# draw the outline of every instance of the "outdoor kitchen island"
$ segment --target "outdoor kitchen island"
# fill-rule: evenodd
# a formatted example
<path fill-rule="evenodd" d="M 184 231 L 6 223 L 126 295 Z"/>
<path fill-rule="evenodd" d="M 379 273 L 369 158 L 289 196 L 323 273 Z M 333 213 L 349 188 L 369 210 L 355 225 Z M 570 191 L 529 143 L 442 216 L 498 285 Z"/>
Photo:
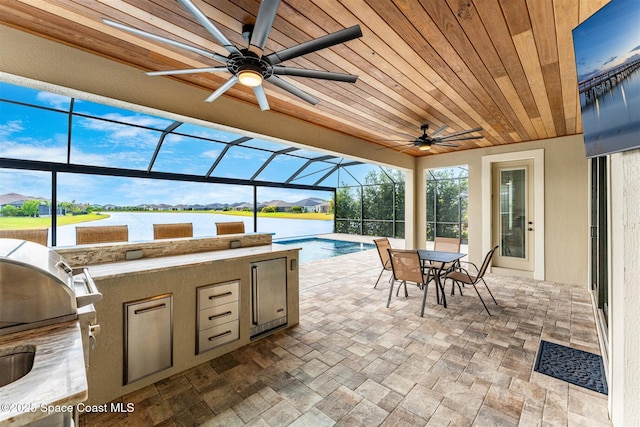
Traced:
<path fill-rule="evenodd" d="M 91 353 L 88 374 L 89 397 L 87 404 L 100 405 L 237 349 L 272 332 L 299 324 L 299 310 L 298 249 L 272 244 L 269 234 L 245 234 L 196 239 L 187 238 L 144 243 L 102 244 L 84 248 L 80 246 L 59 250 L 74 265 L 83 264 L 88 268 L 104 299 L 95 305 L 100 329 L 95 348 Z M 259 320 L 265 309 L 254 304 L 274 304 L 270 299 L 273 288 L 262 294 L 255 290 L 269 280 L 282 290 L 284 301 L 276 302 L 272 309 L 280 317 L 267 323 Z M 260 270 L 261 265 L 271 266 L 275 263 L 275 272 Z M 132 251 L 143 258 L 130 260 Z M 262 329 L 255 330 L 259 321 L 265 325 Z M 187 251 L 202 250 L 197 252 L 180 254 L 187 247 Z"/>

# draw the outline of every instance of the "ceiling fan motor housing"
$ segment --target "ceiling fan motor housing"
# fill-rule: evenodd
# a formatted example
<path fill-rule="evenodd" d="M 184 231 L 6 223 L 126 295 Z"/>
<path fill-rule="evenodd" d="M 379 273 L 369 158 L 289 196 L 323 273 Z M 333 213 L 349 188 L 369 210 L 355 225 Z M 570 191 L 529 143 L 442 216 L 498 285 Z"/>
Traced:
<path fill-rule="evenodd" d="M 252 52 L 251 52 L 246 49 L 241 50 L 242 55 L 232 55 L 227 63 L 227 67 L 230 73 L 237 75 L 243 71 L 253 71 L 259 73 L 265 79 L 271 76 L 273 72 L 272 66 Z"/>

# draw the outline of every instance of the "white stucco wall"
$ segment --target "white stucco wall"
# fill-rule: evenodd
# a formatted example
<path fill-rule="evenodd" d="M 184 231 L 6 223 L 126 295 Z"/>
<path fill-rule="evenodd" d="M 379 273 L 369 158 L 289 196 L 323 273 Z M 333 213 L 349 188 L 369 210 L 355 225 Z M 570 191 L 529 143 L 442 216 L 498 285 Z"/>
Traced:
<path fill-rule="evenodd" d="M 610 214 L 611 235 L 610 244 L 611 264 L 609 290 L 609 343 L 610 401 L 611 419 L 614 426 L 640 426 L 640 330 L 640 250 L 640 149 L 610 156 Z"/>
<path fill-rule="evenodd" d="M 557 138 L 464 151 L 455 153 L 423 157 L 417 160 L 416 175 L 424 176 L 425 169 L 467 165 L 469 173 L 469 257 L 472 262 L 481 262 L 485 254 L 482 238 L 483 223 L 482 194 L 483 183 L 482 162 L 483 156 L 490 156 L 521 151 L 544 150 L 544 279 L 549 281 L 574 285 L 587 286 L 588 274 L 589 227 L 588 220 L 589 208 L 588 193 L 588 161 L 585 157 L 584 145 L 582 135 Z M 416 216 L 426 218 L 426 207 L 418 199 L 416 209 Z M 418 193 L 425 193 L 425 184 L 423 179 Z M 421 230 L 418 226 L 417 232 L 419 237 Z"/>

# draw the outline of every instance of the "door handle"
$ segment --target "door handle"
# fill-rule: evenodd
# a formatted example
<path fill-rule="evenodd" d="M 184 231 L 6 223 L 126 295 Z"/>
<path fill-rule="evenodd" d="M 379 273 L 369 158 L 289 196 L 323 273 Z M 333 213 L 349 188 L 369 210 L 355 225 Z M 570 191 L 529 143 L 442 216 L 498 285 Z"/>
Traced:
<path fill-rule="evenodd" d="M 219 298 L 228 297 L 226 296 L 230 296 L 234 293 L 230 292 L 226 292 L 226 293 L 214 295 L 209 296 L 208 298 L 209 300 L 213 300 Z"/>
<path fill-rule="evenodd" d="M 149 307 L 136 310 L 134 312 L 135 315 L 143 314 L 148 312 L 157 310 L 165 308 L 166 304 L 162 303 L 157 305 Z"/>
<path fill-rule="evenodd" d="M 257 295 L 258 277 L 257 266 L 251 266 L 252 272 L 251 271 L 252 278 L 251 282 L 252 293 L 251 297 L 252 297 L 252 325 L 258 325 L 258 299 Z"/>
<path fill-rule="evenodd" d="M 208 317 L 208 320 L 213 320 L 233 314 L 232 313 L 232 311 L 229 311 L 215 315 L 212 315 Z"/>

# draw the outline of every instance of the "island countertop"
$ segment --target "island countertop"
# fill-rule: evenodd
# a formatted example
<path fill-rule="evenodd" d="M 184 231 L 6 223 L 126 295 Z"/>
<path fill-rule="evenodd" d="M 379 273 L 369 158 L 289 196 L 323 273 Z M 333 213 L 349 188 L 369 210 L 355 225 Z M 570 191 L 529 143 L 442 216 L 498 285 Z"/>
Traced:
<path fill-rule="evenodd" d="M 91 274 L 94 279 L 110 279 L 138 273 L 158 272 L 171 269 L 182 266 L 193 266 L 218 261 L 231 260 L 256 256 L 277 254 L 300 249 L 294 247 L 275 244 L 264 245 L 242 248 L 220 250 L 179 255 L 175 255 L 153 258 L 147 258 L 89 266 Z"/>
<path fill-rule="evenodd" d="M 48 416 L 70 411 L 73 406 L 86 400 L 88 396 L 88 390 L 80 327 L 77 319 L 53 325 L 24 331 L 0 337 L 0 356 L 22 350 L 35 349 L 35 356 L 32 368 L 24 377 L 0 388 L 0 425 L 22 425 Z"/>

